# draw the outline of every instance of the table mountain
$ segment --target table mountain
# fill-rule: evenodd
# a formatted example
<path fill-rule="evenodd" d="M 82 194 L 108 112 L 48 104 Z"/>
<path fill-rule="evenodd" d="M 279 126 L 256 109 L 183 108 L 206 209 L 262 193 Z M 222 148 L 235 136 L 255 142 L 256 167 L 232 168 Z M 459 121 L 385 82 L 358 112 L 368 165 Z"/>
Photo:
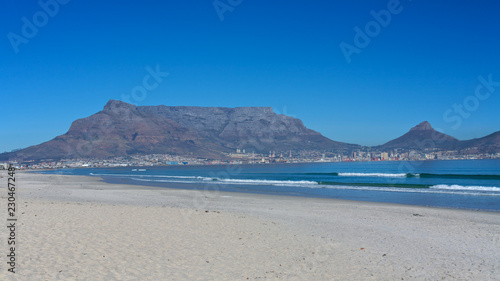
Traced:
<path fill-rule="evenodd" d="M 295 150 L 326 150 L 342 152 L 348 151 L 359 146 L 333 141 L 304 126 L 301 120 L 291 117 L 274 113 L 270 107 L 242 107 L 238 108 L 171 106 L 138 106 L 111 99 L 100 112 L 73 122 L 68 132 L 47 142 L 14 152 L 1 154 L 0 159 L 22 158 L 28 160 L 71 158 L 103 158 L 139 154 L 169 154 L 217 159 L 224 158 L 224 153 L 233 152 L 238 148 L 259 153 L 265 153 L 271 150 L 282 151 Z"/>
<path fill-rule="evenodd" d="M 279 151 L 296 150 L 332 150 L 343 152 L 360 146 L 333 141 L 312 130 L 305 127 L 301 120 L 281 114 L 274 113 L 271 107 L 240 107 L 236 108 L 210 107 L 166 106 L 142 106 L 137 108 L 140 112 L 164 117 L 174 121 L 183 127 L 197 132 L 203 137 L 212 142 L 233 150 L 239 148 L 246 149 L 247 151 L 266 152 L 273 150 Z"/>

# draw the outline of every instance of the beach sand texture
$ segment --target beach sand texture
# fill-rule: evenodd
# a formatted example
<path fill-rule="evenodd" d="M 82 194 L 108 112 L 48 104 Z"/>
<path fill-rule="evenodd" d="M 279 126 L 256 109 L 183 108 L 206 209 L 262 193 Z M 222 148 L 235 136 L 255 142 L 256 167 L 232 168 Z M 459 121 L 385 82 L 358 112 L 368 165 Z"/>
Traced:
<path fill-rule="evenodd" d="M 6 272 L 6 255 L 2 254 L 0 280 L 449 280 L 500 280 L 500 213 L 495 213 L 325 199 L 179 190 L 103 183 L 98 178 L 78 176 L 46 175 L 17 172 L 18 226 L 16 236 L 17 274 Z M 3 206 L 7 203 L 6 172 L 2 171 L 0 192 Z M 1 233 L 2 253 L 7 253 L 7 229 L 3 227 Z M 0 217 L 6 222 L 7 212 L 3 210 Z"/>

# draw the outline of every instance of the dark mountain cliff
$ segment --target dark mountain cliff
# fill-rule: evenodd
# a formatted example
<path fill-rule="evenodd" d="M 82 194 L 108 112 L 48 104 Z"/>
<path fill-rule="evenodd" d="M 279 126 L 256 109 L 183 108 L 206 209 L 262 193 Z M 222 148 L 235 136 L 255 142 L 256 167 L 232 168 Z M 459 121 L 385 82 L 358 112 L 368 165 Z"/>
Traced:
<path fill-rule="evenodd" d="M 68 132 L 47 142 L 14 152 L 1 154 L 0 159 L 21 158 L 29 160 L 68 158 L 102 158 L 135 154 L 146 154 L 163 153 L 211 158 L 223 158 L 224 153 L 233 152 L 237 148 L 258 152 L 313 149 L 343 152 L 358 146 L 333 141 L 312 130 L 306 128 L 300 120 L 288 116 L 275 114 L 271 108 L 259 107 L 225 108 L 220 107 L 148 106 L 136 106 L 116 100 L 110 100 L 101 111 L 91 116 L 74 121 Z"/>
<path fill-rule="evenodd" d="M 86 118 L 79 119 L 73 122 L 68 132 L 47 142 L 12 153 L 9 157 L 20 157 L 26 159 L 61 158 L 84 158 L 88 157 L 101 158 L 134 154 L 138 153 L 143 154 L 164 153 L 188 155 L 192 154 L 200 154 L 207 157 L 214 157 L 219 156 L 220 151 L 224 151 L 223 147 L 211 143 L 200 136 L 194 131 L 183 127 L 173 121 L 161 116 L 153 115 L 140 112 L 135 106 L 126 103 L 115 101 L 109 101 L 102 111 Z"/>
<path fill-rule="evenodd" d="M 139 112 L 165 117 L 176 122 L 182 126 L 195 131 L 205 138 L 213 142 L 232 149 L 241 148 L 251 151 L 264 152 L 275 150 L 279 151 L 312 149 L 345 151 L 358 146 L 333 141 L 312 130 L 305 127 L 301 120 L 284 115 L 278 115 L 269 107 L 248 107 L 232 108 L 210 107 L 165 106 L 150 106 L 138 107 Z"/>

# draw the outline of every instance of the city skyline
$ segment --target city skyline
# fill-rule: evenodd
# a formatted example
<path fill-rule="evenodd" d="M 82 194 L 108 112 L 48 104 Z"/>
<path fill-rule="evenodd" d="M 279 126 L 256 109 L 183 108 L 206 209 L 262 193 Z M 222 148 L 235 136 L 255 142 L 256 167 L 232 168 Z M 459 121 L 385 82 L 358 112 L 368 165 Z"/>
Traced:
<path fill-rule="evenodd" d="M 380 145 L 401 135 L 422 121 L 428 121 L 438 130 L 462 140 L 482 137 L 500 130 L 497 108 L 500 103 L 500 39 L 495 36 L 500 19 L 496 16 L 500 3 L 489 1 L 479 3 L 463 2 L 389 1 L 334 3 L 323 1 L 310 5 L 295 1 L 269 3 L 261 1 L 210 1 L 199 3 L 128 2 L 119 4 L 54 0 L 29 3 L 7 3 L 9 13 L 1 19 L 4 37 L 0 46 L 0 57 L 4 63 L 0 78 L 2 93 L 2 130 L 0 134 L 0 152 L 8 151 L 42 143 L 66 132 L 73 121 L 100 111 L 108 99 L 115 99 L 140 105 L 199 106 L 224 107 L 269 106 L 277 113 L 297 117 L 308 127 L 333 140 L 369 146 Z"/>

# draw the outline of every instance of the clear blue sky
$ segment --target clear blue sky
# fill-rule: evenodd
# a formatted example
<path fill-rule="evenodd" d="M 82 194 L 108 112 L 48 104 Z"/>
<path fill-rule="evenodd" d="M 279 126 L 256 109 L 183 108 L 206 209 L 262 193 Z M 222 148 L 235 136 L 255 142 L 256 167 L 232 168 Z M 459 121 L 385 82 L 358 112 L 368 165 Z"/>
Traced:
<path fill-rule="evenodd" d="M 356 25 L 363 30 L 374 18 L 370 11 L 387 10 L 393 1 L 363 1 L 219 0 L 218 9 L 231 8 L 219 17 L 212 0 L 196 1 L 89 1 L 73 0 L 65 5 L 49 6 L 52 15 L 48 15 L 36 1 L 4 1 L 0 21 L 2 37 L 0 41 L 0 94 L 1 99 L 0 152 L 41 143 L 66 132 L 73 121 L 99 112 L 109 99 L 121 99 L 143 83 L 147 66 L 169 73 L 158 86 L 132 101 L 138 105 L 178 105 L 235 107 L 244 106 L 272 106 L 276 111 L 302 119 L 305 125 L 334 140 L 365 145 L 378 145 L 399 136 L 426 119 L 436 128 L 460 139 L 480 137 L 500 130 L 500 85 L 490 86 L 491 93 L 481 88 L 481 101 L 475 95 L 479 75 L 500 82 L 500 1 L 444 1 L 402 0 L 396 8 L 392 8 L 391 20 L 378 30 L 371 28 L 371 41 L 351 55 L 349 64 L 340 47 L 341 42 L 355 46 Z M 452 106 L 469 102 L 462 117 Z M 35 32 L 23 21 L 23 17 L 41 26 Z"/>

